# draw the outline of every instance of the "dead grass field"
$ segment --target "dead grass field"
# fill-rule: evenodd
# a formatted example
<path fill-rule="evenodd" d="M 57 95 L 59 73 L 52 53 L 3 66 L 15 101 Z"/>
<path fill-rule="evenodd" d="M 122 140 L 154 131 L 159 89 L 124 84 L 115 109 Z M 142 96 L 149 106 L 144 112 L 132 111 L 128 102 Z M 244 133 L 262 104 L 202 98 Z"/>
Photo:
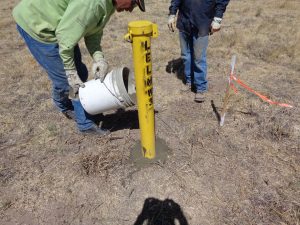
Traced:
<path fill-rule="evenodd" d="M 300 0 L 231 0 L 224 18 L 222 31 L 210 37 L 208 55 L 210 88 L 207 101 L 202 104 L 193 103 L 193 93 L 184 93 L 179 90 L 183 86 L 180 76 L 180 70 L 175 63 L 180 55 L 178 32 L 170 33 L 166 26 L 169 0 L 155 1 L 146 1 L 147 13 L 137 12 L 115 14 L 106 28 L 102 46 L 111 68 L 124 65 L 132 68 L 131 45 L 123 41 L 123 36 L 127 31 L 128 21 L 146 19 L 158 24 L 160 36 L 152 41 L 154 100 L 156 112 L 156 136 L 165 140 L 172 152 L 165 164 L 155 164 L 147 168 L 137 169 L 129 160 L 130 150 L 140 138 L 136 107 L 123 111 L 107 113 L 102 124 L 113 131 L 110 136 L 102 138 L 83 136 L 77 132 L 74 122 L 64 119 L 53 107 L 50 94 L 50 84 L 45 73 L 32 58 L 16 31 L 10 12 L 18 0 L 2 0 L 0 6 L 0 83 L 0 224 L 46 224 L 153 225 L 170 224 L 191 225 L 246 224 L 275 225 L 300 225 L 300 109 Z M 288 109 L 270 105 L 238 86 L 239 92 L 231 97 L 224 127 L 219 128 L 217 115 L 221 110 L 232 54 L 237 54 L 236 75 L 252 87 L 274 100 L 293 104 L 294 108 Z M 82 47 L 84 61 L 91 67 L 91 60 L 86 50 Z"/>

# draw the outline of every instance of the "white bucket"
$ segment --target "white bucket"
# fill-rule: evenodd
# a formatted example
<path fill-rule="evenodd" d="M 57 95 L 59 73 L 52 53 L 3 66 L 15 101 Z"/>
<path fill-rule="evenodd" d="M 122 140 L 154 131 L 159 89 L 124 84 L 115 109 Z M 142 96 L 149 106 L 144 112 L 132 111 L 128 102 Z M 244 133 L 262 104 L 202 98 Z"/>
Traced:
<path fill-rule="evenodd" d="M 134 76 L 132 72 L 126 67 L 116 68 L 106 75 L 105 79 L 102 84 L 99 79 L 95 80 L 95 79 L 85 82 L 85 87 L 79 89 L 79 98 L 82 105 L 86 112 L 92 115 L 94 115 L 105 112 L 110 110 L 132 106 L 136 103 L 135 86 Z"/>

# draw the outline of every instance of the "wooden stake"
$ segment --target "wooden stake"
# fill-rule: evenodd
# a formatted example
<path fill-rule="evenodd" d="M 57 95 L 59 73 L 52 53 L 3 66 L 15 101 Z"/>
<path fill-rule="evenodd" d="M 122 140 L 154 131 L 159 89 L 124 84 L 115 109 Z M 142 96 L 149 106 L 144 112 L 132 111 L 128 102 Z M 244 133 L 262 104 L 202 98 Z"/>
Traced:
<path fill-rule="evenodd" d="M 225 93 L 224 99 L 223 106 L 221 114 L 220 122 L 220 126 L 223 126 L 224 124 L 225 116 L 227 108 L 228 102 L 229 102 L 230 94 L 231 78 L 230 79 L 231 74 L 235 73 L 234 72 L 236 60 L 236 55 L 233 55 L 231 63 L 231 72 L 228 78 L 228 83 Z"/>

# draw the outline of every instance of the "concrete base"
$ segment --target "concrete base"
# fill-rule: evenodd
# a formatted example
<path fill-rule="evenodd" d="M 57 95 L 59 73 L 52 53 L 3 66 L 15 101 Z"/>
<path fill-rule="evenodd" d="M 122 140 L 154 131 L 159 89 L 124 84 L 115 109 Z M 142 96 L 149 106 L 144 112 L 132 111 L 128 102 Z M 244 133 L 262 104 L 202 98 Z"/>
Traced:
<path fill-rule="evenodd" d="M 153 159 L 149 159 L 144 157 L 143 155 L 140 141 L 136 143 L 136 145 L 132 148 L 130 156 L 130 161 L 134 163 L 137 168 L 140 168 L 149 166 L 155 164 L 164 164 L 166 161 L 171 152 L 171 151 L 166 144 L 167 143 L 163 140 L 159 138 L 157 138 L 155 143 L 156 145 L 156 157 Z"/>

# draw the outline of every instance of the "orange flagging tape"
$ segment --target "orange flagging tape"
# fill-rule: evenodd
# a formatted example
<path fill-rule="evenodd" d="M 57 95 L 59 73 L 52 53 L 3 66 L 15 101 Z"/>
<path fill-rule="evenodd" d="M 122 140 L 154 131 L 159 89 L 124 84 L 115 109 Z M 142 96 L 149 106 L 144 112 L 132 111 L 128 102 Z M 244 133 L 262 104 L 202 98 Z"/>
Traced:
<path fill-rule="evenodd" d="M 235 76 L 233 75 L 235 74 L 231 74 L 230 77 L 230 85 L 232 89 L 233 89 L 236 94 L 237 92 L 237 90 L 233 83 L 231 81 L 233 80 L 237 82 L 240 85 L 249 91 L 253 93 L 259 97 L 264 101 L 268 102 L 270 104 L 278 105 L 284 107 L 293 108 L 293 106 L 285 103 L 281 103 L 270 100 L 270 99 L 254 90 L 248 86 Z"/>

